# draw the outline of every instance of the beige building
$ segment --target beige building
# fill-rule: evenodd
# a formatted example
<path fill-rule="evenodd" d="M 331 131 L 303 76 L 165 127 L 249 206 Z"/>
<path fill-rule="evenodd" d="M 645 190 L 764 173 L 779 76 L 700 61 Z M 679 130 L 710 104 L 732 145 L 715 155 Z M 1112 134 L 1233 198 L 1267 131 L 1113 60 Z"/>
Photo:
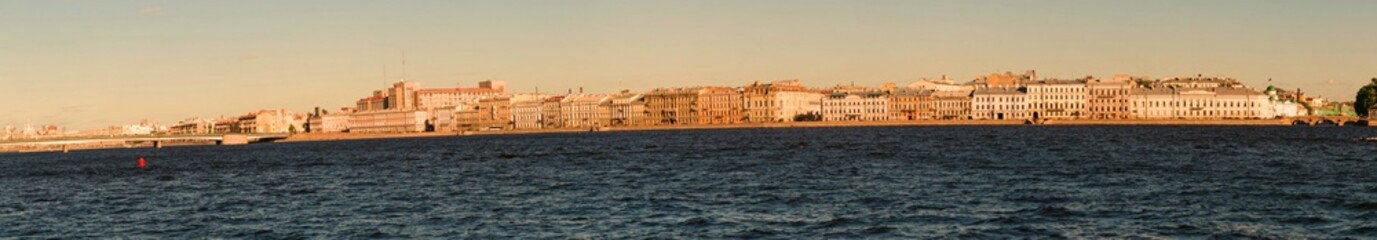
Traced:
<path fill-rule="evenodd" d="M 635 93 L 631 93 L 628 91 L 623 91 L 622 93 L 611 98 L 608 114 L 608 126 L 637 126 L 646 125 L 645 121 L 647 112 L 643 94 Z"/>
<path fill-rule="evenodd" d="M 239 133 L 292 133 L 304 131 L 304 125 L 307 120 L 305 116 L 299 116 L 285 109 L 279 109 L 277 110 L 262 110 L 246 114 L 239 117 L 236 122 L 238 126 L 234 132 Z"/>
<path fill-rule="evenodd" d="M 515 129 L 539 129 L 543 127 L 543 113 L 544 99 L 540 99 L 536 100 L 531 100 L 515 102 L 512 103 L 511 111 Z"/>
<path fill-rule="evenodd" d="M 426 123 L 429 117 L 426 111 L 408 110 L 386 110 L 382 111 L 356 112 L 349 115 L 349 125 L 348 132 L 353 133 L 395 133 L 424 132 L 427 126 Z"/>
<path fill-rule="evenodd" d="M 731 88 L 719 87 L 692 87 L 694 88 L 655 89 L 645 94 L 646 107 L 648 114 L 648 123 L 656 125 L 726 124 L 739 123 L 745 118 L 744 104 L 740 93 Z"/>
<path fill-rule="evenodd" d="M 410 82 L 403 80 L 394 84 L 393 87 L 386 89 L 387 93 L 386 101 L 387 101 L 386 109 L 407 110 L 416 108 L 416 92 L 420 85 L 418 82 Z"/>
<path fill-rule="evenodd" d="M 972 91 L 963 91 L 937 91 L 932 94 L 933 104 L 934 118 L 941 120 L 960 120 L 971 119 L 971 106 L 972 102 L 971 95 Z"/>
<path fill-rule="evenodd" d="M 880 91 L 838 91 L 827 95 L 822 102 L 822 116 L 824 121 L 884 121 L 889 120 L 889 98 L 887 93 Z"/>
<path fill-rule="evenodd" d="M 1244 88 L 1174 88 L 1161 86 L 1150 89 L 1141 89 L 1134 94 L 1132 103 L 1134 118 L 1152 119 L 1265 119 L 1274 117 L 1273 107 L 1267 95 L 1256 90 Z"/>
<path fill-rule="evenodd" d="M 743 88 L 742 93 L 745 112 L 747 122 L 792 122 L 797 116 L 807 114 L 821 114 L 821 103 L 823 94 L 812 91 L 804 87 L 799 80 L 782 80 L 763 84 L 758 82 L 754 83 Z"/>
<path fill-rule="evenodd" d="M 1026 93 L 1015 88 L 1008 88 L 998 87 L 996 88 L 978 88 L 972 94 L 972 109 L 971 111 L 973 119 L 987 119 L 996 120 L 1019 119 L 1028 119 Z"/>
<path fill-rule="evenodd" d="M 927 89 L 899 88 L 891 92 L 889 102 L 890 107 L 889 110 L 891 120 L 926 120 L 935 119 L 936 115 L 934 104 L 934 91 Z"/>
<path fill-rule="evenodd" d="M 701 90 L 697 99 L 696 109 L 697 109 L 698 124 L 731 124 L 742 123 L 746 119 L 743 100 L 741 92 L 737 89 L 721 87 L 709 87 Z"/>
<path fill-rule="evenodd" d="M 1057 80 L 1049 79 L 1030 82 L 1025 86 L 1029 118 L 1034 119 L 1067 119 L 1088 118 L 1090 114 L 1088 110 L 1088 93 L 1086 89 L 1087 81 L 1083 80 Z M 1088 80 L 1093 79 L 1087 76 Z"/>
<path fill-rule="evenodd" d="M 510 99 L 507 95 L 480 99 L 477 105 L 478 115 L 478 130 L 504 130 L 511 129 L 514 125 L 512 118 Z"/>
<path fill-rule="evenodd" d="M 1090 118 L 1097 119 L 1125 119 L 1131 116 L 1129 100 L 1137 84 L 1135 79 L 1124 75 L 1119 75 L 1110 80 L 1098 79 L 1092 79 L 1087 81 L 1086 87 L 1088 94 L 1087 107 L 1090 114 Z"/>
<path fill-rule="evenodd" d="M 541 108 L 542 112 L 542 128 L 563 128 L 562 107 L 564 104 L 564 100 L 567 96 L 553 96 L 545 99 Z"/>
<path fill-rule="evenodd" d="M 375 91 L 372 96 L 368 97 L 362 98 L 356 101 L 356 107 L 357 111 L 381 111 L 387 109 L 387 97 L 384 91 Z"/>
<path fill-rule="evenodd" d="M 349 131 L 349 124 L 352 117 L 350 114 L 324 114 L 312 117 L 308 120 L 309 132 L 316 133 L 340 133 Z"/>
<path fill-rule="evenodd" d="M 610 101 L 610 96 L 603 94 L 575 94 L 565 97 L 563 100 L 560 112 L 563 123 L 563 127 L 570 128 L 580 128 L 599 127 L 604 126 L 603 119 L 606 118 L 602 107 Z"/>
<path fill-rule="evenodd" d="M 172 134 L 183 135 L 209 134 L 214 133 L 214 123 L 213 121 L 197 118 L 192 118 L 181 121 L 177 124 L 170 127 L 168 132 Z"/>
<path fill-rule="evenodd" d="M 504 81 L 481 81 L 478 88 L 445 88 L 423 89 L 415 90 L 416 102 L 416 109 L 427 109 L 445 107 L 450 107 L 475 104 L 481 99 L 501 96 L 507 94 Z"/>

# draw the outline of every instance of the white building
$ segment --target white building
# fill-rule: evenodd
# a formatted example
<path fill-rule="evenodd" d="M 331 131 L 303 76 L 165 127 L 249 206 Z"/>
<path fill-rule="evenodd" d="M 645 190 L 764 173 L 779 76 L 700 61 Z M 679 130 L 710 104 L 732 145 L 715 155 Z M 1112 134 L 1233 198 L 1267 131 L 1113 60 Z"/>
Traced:
<path fill-rule="evenodd" d="M 996 87 L 992 88 L 978 88 L 972 94 L 972 98 L 971 111 L 973 119 L 991 119 L 995 120 L 1016 119 L 1028 119 L 1026 98 L 1027 94 L 1015 88 L 1007 88 Z"/>
<path fill-rule="evenodd" d="M 1026 100 L 1030 119 L 1070 119 L 1089 117 L 1086 86 L 1086 82 L 1081 80 L 1041 80 L 1028 83 L 1026 87 Z"/>
<path fill-rule="evenodd" d="M 601 107 L 611 99 L 609 95 L 601 94 L 576 94 L 565 97 L 561 104 L 560 117 L 563 122 L 563 127 L 570 128 L 578 128 L 604 126 L 600 122 L 605 117 Z"/>
<path fill-rule="evenodd" d="M 1176 118 L 1176 113 L 1177 97 L 1174 90 L 1167 88 L 1159 88 L 1155 89 L 1149 88 L 1139 88 L 1134 91 L 1130 98 L 1130 110 L 1132 118 L 1141 119 L 1172 119 Z"/>
<path fill-rule="evenodd" d="M 815 92 L 789 91 L 774 92 L 773 102 L 769 110 L 778 113 L 773 115 L 777 117 L 772 121 L 781 122 L 793 122 L 796 116 L 810 114 L 822 114 L 823 94 Z"/>
<path fill-rule="evenodd" d="M 511 111 L 513 116 L 514 126 L 515 129 L 537 129 L 542 128 L 544 99 L 530 99 L 523 101 L 513 101 Z"/>
<path fill-rule="evenodd" d="M 1144 119 L 1270 119 L 1276 116 L 1275 109 L 1266 95 L 1255 90 L 1244 88 L 1170 88 L 1162 86 L 1151 89 L 1138 89 L 1132 97 L 1133 117 Z"/>
<path fill-rule="evenodd" d="M 824 121 L 884 121 L 889 120 L 889 99 L 886 93 L 875 91 L 868 91 L 864 92 L 856 91 L 851 91 L 847 92 L 836 92 L 828 95 L 822 99 L 822 116 Z"/>
<path fill-rule="evenodd" d="M 347 114 L 327 114 L 313 117 L 309 119 L 310 132 L 317 133 L 335 133 L 348 132 L 351 116 Z"/>

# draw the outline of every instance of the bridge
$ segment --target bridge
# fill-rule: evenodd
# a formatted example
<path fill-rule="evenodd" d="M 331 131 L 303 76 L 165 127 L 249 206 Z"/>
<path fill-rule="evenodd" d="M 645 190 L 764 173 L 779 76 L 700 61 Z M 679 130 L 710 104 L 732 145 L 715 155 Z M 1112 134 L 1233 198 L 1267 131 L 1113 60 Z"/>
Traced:
<path fill-rule="evenodd" d="M 257 142 L 275 141 L 287 138 L 290 134 L 227 134 L 225 135 L 178 135 L 156 136 L 121 136 L 101 138 L 44 139 L 26 141 L 0 142 L 0 150 L 7 148 L 36 147 L 45 147 L 60 146 L 64 152 L 71 146 L 75 145 L 109 143 L 121 143 L 127 145 L 131 143 L 152 142 L 154 148 L 162 148 L 166 142 L 214 142 L 218 145 L 242 145 Z"/>
<path fill-rule="evenodd" d="M 1354 116 L 1304 116 L 1302 117 L 1296 117 L 1290 118 L 1293 125 L 1302 124 L 1313 126 L 1324 123 L 1330 123 L 1339 126 L 1344 126 L 1347 124 L 1357 124 L 1362 122 L 1361 118 Z"/>

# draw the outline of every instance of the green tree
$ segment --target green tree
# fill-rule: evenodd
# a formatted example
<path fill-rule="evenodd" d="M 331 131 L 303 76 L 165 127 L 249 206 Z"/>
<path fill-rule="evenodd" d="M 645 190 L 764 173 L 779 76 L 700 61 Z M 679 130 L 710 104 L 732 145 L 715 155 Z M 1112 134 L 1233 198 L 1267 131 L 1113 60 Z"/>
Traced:
<path fill-rule="evenodd" d="M 1368 117 L 1368 109 L 1374 106 L 1377 106 L 1377 78 L 1372 78 L 1370 83 L 1358 90 L 1354 104 L 1355 110 L 1360 117 Z"/>

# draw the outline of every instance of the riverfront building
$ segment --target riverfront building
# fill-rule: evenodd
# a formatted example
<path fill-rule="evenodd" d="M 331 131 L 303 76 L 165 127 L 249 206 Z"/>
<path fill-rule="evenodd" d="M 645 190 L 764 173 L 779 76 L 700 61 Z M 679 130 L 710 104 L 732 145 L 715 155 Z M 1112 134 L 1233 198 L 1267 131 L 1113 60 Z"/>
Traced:
<path fill-rule="evenodd" d="M 972 117 L 971 111 L 972 101 L 971 95 L 972 91 L 960 90 L 962 91 L 937 91 L 933 93 L 933 109 L 935 113 L 934 118 L 940 120 L 966 120 Z"/>
<path fill-rule="evenodd" d="M 723 87 L 691 87 L 693 88 L 655 89 L 647 93 L 644 98 L 645 99 L 649 123 L 657 125 L 725 124 L 740 123 L 744 117 L 743 102 L 741 94 L 734 89 Z"/>
<path fill-rule="evenodd" d="M 1125 119 L 1131 116 L 1129 99 L 1137 84 L 1136 79 L 1123 75 L 1118 75 L 1113 78 L 1108 80 L 1098 79 L 1088 79 L 1086 85 L 1086 89 L 1088 93 L 1087 106 L 1089 113 L 1091 119 Z"/>
<path fill-rule="evenodd" d="M 238 127 L 234 129 L 236 133 L 292 133 L 305 130 L 304 125 L 307 119 L 304 115 L 299 116 L 294 114 L 290 111 L 282 109 L 276 110 L 261 110 L 243 115 L 239 117 L 236 122 Z"/>
<path fill-rule="evenodd" d="M 349 131 L 351 116 L 348 114 L 325 114 L 312 117 L 308 120 L 309 132 L 316 133 L 340 133 Z"/>
<path fill-rule="evenodd" d="M 533 99 L 524 101 L 512 102 L 511 111 L 513 116 L 514 126 L 515 129 L 538 129 L 542 128 L 543 122 L 543 111 L 544 99 Z"/>
<path fill-rule="evenodd" d="M 480 99 L 477 105 L 478 115 L 478 124 L 477 129 L 482 130 L 505 130 L 512 129 L 513 126 L 510 100 L 510 96 L 498 96 L 494 97 Z"/>
<path fill-rule="evenodd" d="M 563 123 L 563 127 L 570 128 L 583 128 L 604 126 L 602 120 L 606 114 L 602 110 L 602 106 L 611 100 L 610 95 L 600 94 L 576 94 L 565 97 L 563 100 L 560 112 Z"/>
<path fill-rule="evenodd" d="M 1176 88 L 1158 85 L 1152 88 L 1146 88 L 1140 89 L 1133 95 L 1132 102 L 1134 118 L 1149 119 L 1266 119 L 1275 117 L 1274 109 L 1266 95 L 1255 90 L 1244 88 Z"/>
<path fill-rule="evenodd" d="M 415 90 L 416 104 L 416 109 L 426 109 L 476 104 L 481 99 L 495 97 L 506 95 L 506 83 L 502 81 L 494 81 L 490 80 L 479 82 L 479 88 L 445 88 L 423 89 Z"/>
<path fill-rule="evenodd" d="M 759 123 L 768 122 L 791 122 L 801 115 L 821 113 L 821 103 L 823 94 L 812 91 L 804 87 L 799 80 L 782 80 L 763 84 L 756 82 L 743 88 L 742 93 L 747 122 Z"/>
<path fill-rule="evenodd" d="M 973 119 L 988 119 L 995 120 L 1018 119 L 1027 119 L 1027 94 L 1015 88 L 999 87 L 993 88 L 977 88 L 972 94 L 972 115 Z"/>
<path fill-rule="evenodd" d="M 425 132 L 427 125 L 426 123 L 429 118 L 427 111 L 407 110 L 387 110 L 385 111 L 379 111 L 357 112 L 350 114 L 349 124 L 349 132 L 354 133 L 398 133 Z"/>
<path fill-rule="evenodd" d="M 1049 79 L 1030 82 L 1026 85 L 1027 103 L 1030 119 L 1072 119 L 1088 117 L 1087 102 L 1088 94 L 1086 90 L 1087 80 L 1053 80 Z M 1094 79 L 1088 77 L 1085 79 Z"/>
<path fill-rule="evenodd" d="M 186 135 L 191 134 L 211 134 L 214 130 L 214 122 L 212 121 L 199 118 L 192 118 L 181 121 L 177 124 L 170 127 L 168 131 L 172 134 Z"/>
<path fill-rule="evenodd" d="M 643 94 L 635 93 L 628 91 L 624 91 L 620 94 L 616 95 L 611 98 L 608 114 L 609 119 L 608 126 L 636 126 L 645 125 L 645 121 L 647 112 Z"/>
<path fill-rule="evenodd" d="M 934 119 L 936 115 L 934 104 L 934 91 L 926 89 L 899 88 L 892 91 L 889 95 L 889 111 L 891 120 L 925 120 Z"/>
<path fill-rule="evenodd" d="M 827 95 L 822 102 L 822 116 L 824 121 L 884 121 L 889 120 L 889 99 L 888 94 L 882 91 L 875 90 L 863 91 L 855 91 L 852 89 L 844 89 Z"/>

